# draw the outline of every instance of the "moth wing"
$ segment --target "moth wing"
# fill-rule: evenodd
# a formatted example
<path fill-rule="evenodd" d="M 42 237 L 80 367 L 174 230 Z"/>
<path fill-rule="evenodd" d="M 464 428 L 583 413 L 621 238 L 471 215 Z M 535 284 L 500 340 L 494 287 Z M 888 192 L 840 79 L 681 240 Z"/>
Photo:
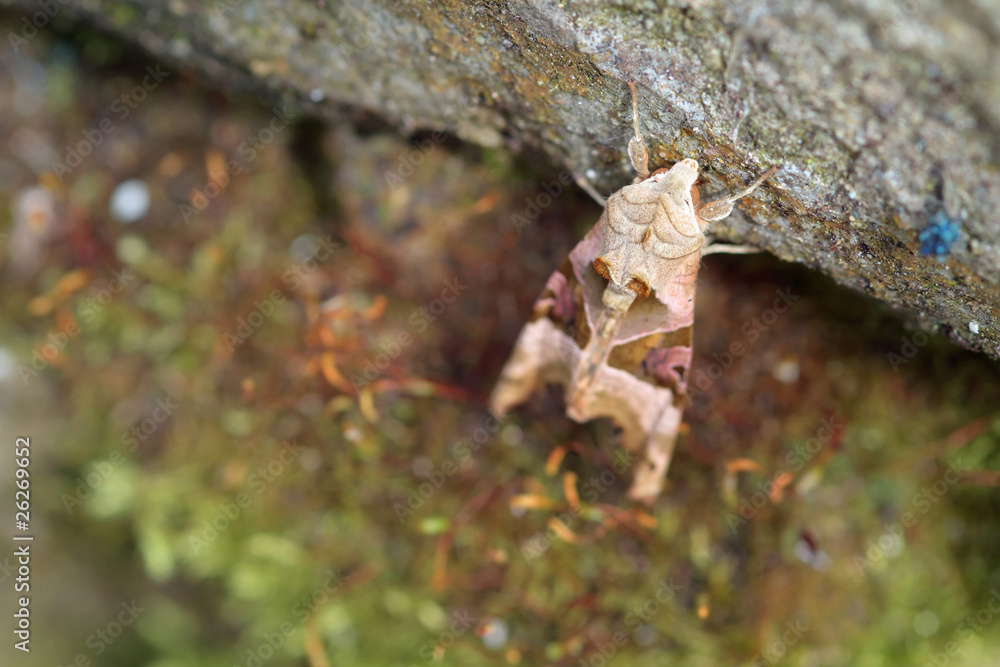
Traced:
<path fill-rule="evenodd" d="M 606 366 L 599 369 L 589 407 L 581 421 L 608 417 L 620 427 L 622 444 L 629 451 L 640 455 L 633 471 L 633 479 L 628 494 L 632 500 L 651 501 L 659 496 L 675 448 L 683 413 L 683 403 L 677 403 L 675 393 L 670 389 L 649 384 L 623 370 Z"/>
<path fill-rule="evenodd" d="M 659 494 L 677 437 L 686 398 L 686 384 L 691 356 L 694 288 L 698 262 L 686 259 L 655 296 L 636 298 L 615 337 L 607 365 L 599 369 L 591 399 L 573 419 L 582 422 L 601 417 L 611 418 L 622 430 L 622 445 L 641 456 L 629 494 L 633 499 L 650 500 Z M 525 326 L 491 396 L 490 407 L 499 415 L 528 400 L 533 392 L 549 384 L 567 385 L 588 341 L 596 319 L 602 308 L 601 296 L 608 282 L 593 269 L 593 261 L 600 253 L 609 227 L 604 216 L 573 250 L 565 264 L 549 280 L 534 309 L 533 320 Z"/>
<path fill-rule="evenodd" d="M 642 183 L 626 186 L 609 197 L 606 209 L 611 229 L 615 232 L 625 234 L 629 236 L 641 235 L 656 218 L 659 204 L 659 193 L 647 181 Z"/>
<path fill-rule="evenodd" d="M 542 318 L 524 325 L 510 358 L 505 365 L 491 395 L 489 405 L 495 415 L 505 415 L 510 409 L 527 401 L 534 392 L 548 384 L 558 384 L 565 386 L 570 380 L 571 371 L 581 354 L 580 347 L 548 318 Z"/>
<path fill-rule="evenodd" d="M 581 331 L 588 331 L 584 316 L 581 291 L 570 261 L 566 260 L 560 269 L 551 275 L 542 294 L 535 302 L 531 321 L 522 328 L 510 358 L 505 365 L 490 397 L 490 409 L 497 414 L 505 414 L 513 407 L 525 402 L 537 390 L 548 384 L 567 385 L 582 353 Z"/>

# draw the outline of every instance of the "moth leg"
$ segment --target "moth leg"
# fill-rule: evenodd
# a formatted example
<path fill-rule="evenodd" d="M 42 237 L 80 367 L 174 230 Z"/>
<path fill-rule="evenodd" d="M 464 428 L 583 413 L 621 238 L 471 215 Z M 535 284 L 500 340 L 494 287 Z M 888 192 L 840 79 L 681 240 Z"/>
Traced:
<path fill-rule="evenodd" d="M 748 245 L 736 245 L 717 243 L 711 243 L 702 247 L 701 255 L 718 254 L 750 254 L 763 252 L 763 249 Z"/>
<path fill-rule="evenodd" d="M 574 171 L 573 173 L 573 177 L 577 185 L 594 199 L 602 208 L 606 208 L 607 200 L 599 194 L 595 187 L 587 180 L 585 176 Z"/>
<path fill-rule="evenodd" d="M 639 128 L 638 100 L 636 87 L 634 82 L 629 81 L 628 85 L 631 93 L 633 113 L 634 137 L 629 141 L 628 148 L 628 153 L 633 166 L 638 176 L 639 180 L 646 180 L 650 175 L 648 164 L 649 159 L 644 140 Z"/>
<path fill-rule="evenodd" d="M 737 200 L 751 193 L 759 187 L 765 180 L 777 172 L 778 166 L 772 166 L 752 183 L 746 188 L 738 192 L 720 199 L 700 205 L 696 210 L 697 214 L 703 221 L 708 222 L 720 220 L 728 216 L 732 211 L 734 205 Z"/>

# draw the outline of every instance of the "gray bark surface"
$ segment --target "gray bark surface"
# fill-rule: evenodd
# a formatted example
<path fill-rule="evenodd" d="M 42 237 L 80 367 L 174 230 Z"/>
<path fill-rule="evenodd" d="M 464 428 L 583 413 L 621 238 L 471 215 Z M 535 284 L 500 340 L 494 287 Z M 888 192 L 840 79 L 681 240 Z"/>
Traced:
<path fill-rule="evenodd" d="M 806 264 L 855 289 L 900 308 L 966 347 L 1000 357 L 1000 72 L 1000 4 L 991 0 L 796 0 L 725 2 L 720 0 L 585 2 L 558 0 L 474 2 L 383 2 L 303 0 L 132 0 L 80 0 L 61 8 L 133 40 L 166 61 L 194 65 L 224 86 L 291 92 L 311 112 L 337 118 L 347 108 L 373 110 L 405 132 L 423 128 L 445 129 L 482 146 L 533 144 L 609 193 L 632 179 L 625 145 L 631 133 L 628 79 L 639 85 L 641 118 L 652 162 L 661 166 L 689 156 L 702 164 L 703 194 L 736 190 L 773 163 L 782 171 L 739 206 L 744 211 L 712 227 L 717 236 L 758 246 L 783 259 Z M 959 233 L 946 255 L 924 255 L 920 233 L 933 221 L 945 221 Z M 0 0 L 29 15 L 39 9 L 35 2 Z"/>

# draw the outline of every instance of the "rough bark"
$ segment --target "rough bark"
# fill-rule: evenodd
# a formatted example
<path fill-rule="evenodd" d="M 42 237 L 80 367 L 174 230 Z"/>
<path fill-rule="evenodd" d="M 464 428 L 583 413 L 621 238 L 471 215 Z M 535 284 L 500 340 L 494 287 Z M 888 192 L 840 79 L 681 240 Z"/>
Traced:
<path fill-rule="evenodd" d="M 132 0 L 82 0 L 62 8 L 124 35 L 168 61 L 197 66 L 222 85 L 264 87 L 292 94 L 319 115 L 337 115 L 345 106 L 373 110 L 403 130 L 444 128 L 471 142 L 489 146 L 534 144 L 608 193 L 631 180 L 626 144 L 631 132 L 627 79 L 639 83 L 642 122 L 655 164 L 692 157 L 700 161 L 707 193 L 735 190 L 771 164 L 781 164 L 781 172 L 742 205 L 743 213 L 715 226 L 717 235 L 758 245 L 784 259 L 807 264 L 864 293 L 910 311 L 923 324 L 940 329 L 969 348 L 1000 357 L 1000 199 L 998 132 L 1000 128 L 1000 5 L 990 0 L 795 0 L 726 2 L 721 0 L 585 2 L 558 0 L 474 2 L 383 2 L 303 0 Z M 933 240 L 919 234 L 935 221 L 959 234 L 946 253 L 925 255 Z M 0 0 L 25 12 L 38 10 L 36 1 Z"/>

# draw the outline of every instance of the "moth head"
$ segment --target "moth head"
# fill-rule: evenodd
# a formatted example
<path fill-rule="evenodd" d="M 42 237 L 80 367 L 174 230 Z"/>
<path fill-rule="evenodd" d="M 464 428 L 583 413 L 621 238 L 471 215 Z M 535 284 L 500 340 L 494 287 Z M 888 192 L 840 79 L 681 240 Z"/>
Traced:
<path fill-rule="evenodd" d="M 693 193 L 696 189 L 694 185 L 698 178 L 699 172 L 699 165 L 695 160 L 688 158 L 675 163 L 670 169 L 654 174 L 652 177 L 661 196 L 667 196 L 673 200 L 677 208 L 683 211 L 694 211 Z"/>
<path fill-rule="evenodd" d="M 676 163 L 668 170 L 657 172 L 652 177 L 657 183 L 661 183 L 665 188 L 674 189 L 685 192 L 689 191 L 694 184 L 698 177 L 699 171 L 699 164 L 693 159 L 687 158 Z"/>

